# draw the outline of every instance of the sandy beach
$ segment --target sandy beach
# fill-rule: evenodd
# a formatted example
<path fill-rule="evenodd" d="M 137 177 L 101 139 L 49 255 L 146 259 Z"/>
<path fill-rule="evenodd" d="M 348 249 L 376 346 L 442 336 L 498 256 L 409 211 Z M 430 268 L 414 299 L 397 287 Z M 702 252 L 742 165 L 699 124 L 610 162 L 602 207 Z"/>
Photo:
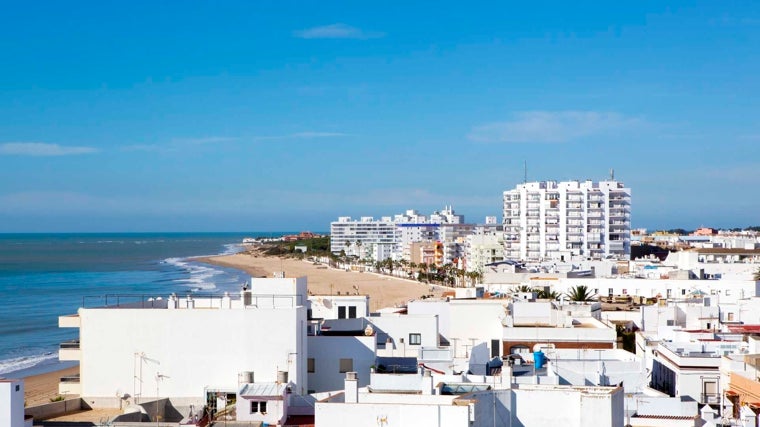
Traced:
<path fill-rule="evenodd" d="M 315 295 L 344 294 L 356 294 L 358 286 L 358 294 L 370 296 L 370 310 L 404 304 L 410 300 L 419 298 L 424 295 L 441 295 L 441 288 L 427 285 L 418 282 L 371 273 L 347 272 L 343 270 L 328 268 L 300 260 L 286 258 L 263 256 L 252 252 L 231 255 L 197 258 L 193 260 L 210 264 L 243 270 L 255 277 L 271 277 L 275 271 L 284 271 L 287 277 L 308 276 L 308 290 Z M 78 366 L 58 371 L 25 377 L 26 406 L 31 406 L 43 404 L 58 396 L 59 377 L 78 374 Z"/>
<path fill-rule="evenodd" d="M 26 406 L 34 406 L 49 403 L 54 398 L 58 397 L 58 385 L 60 377 L 75 375 L 79 373 L 79 367 L 72 367 L 66 369 L 37 375 L 29 376 L 24 378 L 25 396 Z M 10 374 L 9 378 L 14 377 Z"/>
<path fill-rule="evenodd" d="M 271 277 L 275 271 L 284 271 L 286 277 L 308 276 L 308 289 L 312 295 L 349 294 L 357 293 L 354 286 L 358 287 L 358 294 L 370 296 L 370 306 L 371 310 L 403 304 L 410 300 L 417 299 L 424 295 L 431 295 L 440 296 L 442 291 L 440 287 L 433 287 L 414 281 L 371 273 L 348 272 L 343 270 L 328 268 L 323 265 L 315 265 L 310 262 L 289 258 L 273 257 L 259 255 L 255 250 L 251 252 L 220 256 L 198 258 L 194 260 L 220 266 L 236 268 L 247 272 L 255 277 Z"/>

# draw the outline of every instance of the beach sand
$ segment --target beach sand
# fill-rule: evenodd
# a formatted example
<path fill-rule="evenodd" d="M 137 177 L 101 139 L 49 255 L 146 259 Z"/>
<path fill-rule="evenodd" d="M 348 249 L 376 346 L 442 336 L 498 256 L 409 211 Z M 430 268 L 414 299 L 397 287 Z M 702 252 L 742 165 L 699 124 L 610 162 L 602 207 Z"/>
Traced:
<path fill-rule="evenodd" d="M 79 366 L 37 375 L 29 376 L 24 378 L 25 400 L 27 406 L 35 406 L 51 402 L 49 400 L 55 398 L 59 395 L 58 388 L 59 379 L 64 376 L 75 375 L 79 373 Z M 66 397 L 72 397 L 75 395 L 69 395 Z"/>
<path fill-rule="evenodd" d="M 357 285 L 359 294 L 370 296 L 370 310 L 400 305 L 424 295 L 440 296 L 442 291 L 440 287 L 427 285 L 414 281 L 370 273 L 347 272 L 343 270 L 327 268 L 296 259 L 262 256 L 255 252 L 220 256 L 196 258 L 195 261 L 243 270 L 255 277 L 271 277 L 275 271 L 284 271 L 287 277 L 308 276 L 308 289 L 313 295 L 348 294 L 357 294 L 355 287 Z M 78 374 L 79 370 L 78 366 L 58 371 L 25 377 L 26 406 L 33 406 L 47 403 L 58 395 L 59 377 Z"/>
<path fill-rule="evenodd" d="M 358 287 L 358 294 L 370 296 L 370 310 L 400 305 L 424 295 L 431 295 L 440 296 L 443 289 L 414 281 L 371 273 L 348 272 L 343 270 L 327 268 L 323 265 L 315 265 L 310 262 L 289 258 L 263 256 L 254 251 L 248 253 L 200 258 L 193 259 L 196 261 L 243 270 L 255 277 L 272 277 L 273 272 L 284 271 L 286 277 L 308 276 L 308 289 L 312 295 L 351 294 L 357 294 L 354 286 Z"/>

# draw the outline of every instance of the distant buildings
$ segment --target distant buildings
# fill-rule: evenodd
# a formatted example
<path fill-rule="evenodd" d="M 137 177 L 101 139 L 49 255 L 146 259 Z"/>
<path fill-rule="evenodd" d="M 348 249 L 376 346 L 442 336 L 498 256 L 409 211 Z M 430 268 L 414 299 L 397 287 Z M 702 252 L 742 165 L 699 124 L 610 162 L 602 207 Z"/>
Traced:
<path fill-rule="evenodd" d="M 376 219 L 372 217 L 362 217 L 357 220 L 347 217 L 339 217 L 337 221 L 332 222 L 330 227 L 331 251 L 336 254 L 343 253 L 363 259 L 371 259 L 375 261 L 382 261 L 389 258 L 395 260 L 404 259 L 408 261 L 413 258 L 411 244 L 421 242 L 433 242 L 443 239 L 450 239 L 451 243 L 444 250 L 444 257 L 450 260 L 457 257 L 460 251 L 453 240 L 462 235 L 460 225 L 464 226 L 464 216 L 455 214 L 453 208 L 448 206 L 442 210 L 435 212 L 429 216 L 421 215 L 415 210 L 410 210 L 392 217 L 387 216 Z"/>
<path fill-rule="evenodd" d="M 529 261 L 552 260 L 567 261 L 576 256 L 592 259 L 611 257 L 626 259 L 630 254 L 631 222 L 631 190 L 615 180 L 594 182 L 589 180 L 581 182 L 576 181 L 558 182 L 553 181 L 531 182 L 518 185 L 514 189 L 503 192 L 503 220 L 505 236 L 505 258 Z"/>

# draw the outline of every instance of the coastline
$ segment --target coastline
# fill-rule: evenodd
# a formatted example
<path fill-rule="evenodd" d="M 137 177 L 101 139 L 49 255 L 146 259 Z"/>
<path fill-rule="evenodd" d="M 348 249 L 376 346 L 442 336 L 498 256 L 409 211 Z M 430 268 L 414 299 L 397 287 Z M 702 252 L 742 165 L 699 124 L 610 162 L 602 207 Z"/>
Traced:
<path fill-rule="evenodd" d="M 441 296 L 442 291 L 441 287 L 427 285 L 413 280 L 387 276 L 373 273 L 362 273 L 329 268 L 323 265 L 315 265 L 310 262 L 295 259 L 269 256 L 265 256 L 253 251 L 227 255 L 192 258 L 192 261 L 242 270 L 255 277 L 271 277 L 274 272 L 285 271 L 285 277 L 293 277 L 308 276 L 308 289 L 311 295 L 352 294 L 361 294 L 370 296 L 370 310 L 375 311 L 381 308 L 401 305 L 425 295 Z"/>
<path fill-rule="evenodd" d="M 440 287 L 428 285 L 411 280 L 372 273 L 361 273 L 330 268 L 305 261 L 287 258 L 264 256 L 254 251 L 217 255 L 185 258 L 189 261 L 234 269 L 247 273 L 253 277 L 271 277 L 275 271 L 284 271 L 287 277 L 308 276 L 308 291 L 313 295 L 348 294 L 368 295 L 370 299 L 370 310 L 375 311 L 382 308 L 402 305 L 411 300 L 430 294 L 440 296 L 442 291 Z M 66 366 L 60 362 L 48 366 L 48 370 L 37 367 L 1 374 L 0 377 L 25 379 L 25 399 L 27 407 L 49 403 L 59 395 L 58 384 L 61 377 L 79 374 L 79 366 Z"/>

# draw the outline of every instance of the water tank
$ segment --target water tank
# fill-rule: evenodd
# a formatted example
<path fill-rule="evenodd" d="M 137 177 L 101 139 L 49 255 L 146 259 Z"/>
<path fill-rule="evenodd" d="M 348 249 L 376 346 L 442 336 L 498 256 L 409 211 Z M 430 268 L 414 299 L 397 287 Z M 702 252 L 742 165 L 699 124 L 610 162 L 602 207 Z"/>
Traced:
<path fill-rule="evenodd" d="M 288 372 L 286 371 L 278 371 L 277 374 L 277 382 L 279 383 L 283 383 L 283 384 L 288 382 Z"/>
<path fill-rule="evenodd" d="M 545 355 L 541 350 L 534 352 L 534 365 L 535 369 L 539 369 L 543 368 L 544 365 L 546 360 L 545 359 Z"/>
<path fill-rule="evenodd" d="M 241 384 L 249 384 L 254 383 L 254 372 L 252 371 L 244 371 L 240 373 L 239 374 L 238 382 Z"/>

